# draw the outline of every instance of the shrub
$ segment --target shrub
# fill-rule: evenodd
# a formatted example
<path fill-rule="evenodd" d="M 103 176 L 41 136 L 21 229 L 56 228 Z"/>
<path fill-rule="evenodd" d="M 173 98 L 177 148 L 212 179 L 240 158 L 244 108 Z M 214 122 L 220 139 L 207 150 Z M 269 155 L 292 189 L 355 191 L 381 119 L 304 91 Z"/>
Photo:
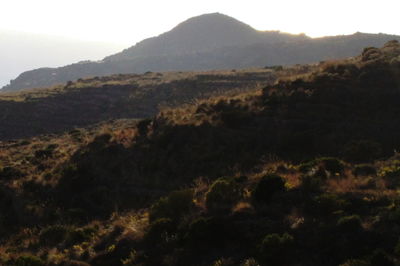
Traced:
<path fill-rule="evenodd" d="M 238 202 L 241 196 L 241 192 L 239 187 L 236 182 L 232 179 L 220 178 L 213 183 L 206 194 L 206 206 L 209 211 L 227 211 L 231 209 L 234 204 Z"/>
<path fill-rule="evenodd" d="M 21 140 L 19 143 L 19 145 L 23 146 L 31 144 L 31 141 L 26 139 L 25 140 Z"/>
<path fill-rule="evenodd" d="M 365 47 L 362 53 L 362 61 L 366 61 L 378 58 L 381 54 L 380 50 L 378 48 L 372 47 Z"/>
<path fill-rule="evenodd" d="M 70 208 L 72 209 L 68 209 L 65 214 L 67 220 L 72 223 L 82 223 L 87 222 L 88 216 L 84 209 L 77 208 Z"/>
<path fill-rule="evenodd" d="M 382 169 L 381 169 L 379 174 L 385 182 L 388 188 L 394 189 L 395 188 L 399 186 L 400 186 L 400 167 L 395 165 L 396 166 L 385 167 Z"/>
<path fill-rule="evenodd" d="M 322 163 L 323 163 L 325 169 L 330 172 L 335 174 L 338 173 L 342 173 L 344 169 L 344 162 L 336 158 L 330 157 L 324 157 L 317 160 Z"/>
<path fill-rule="evenodd" d="M 9 179 L 13 178 L 17 178 L 23 176 L 23 173 L 18 169 L 14 167 L 10 166 L 7 166 L 3 168 L 0 168 L 0 178 Z"/>
<path fill-rule="evenodd" d="M 370 265 L 373 266 L 394 266 L 394 264 L 388 255 L 384 250 L 378 249 L 373 252 L 373 253 L 370 260 Z"/>
<path fill-rule="evenodd" d="M 260 257 L 261 261 L 268 265 L 285 265 L 289 261 L 290 257 L 290 250 L 294 242 L 294 238 L 287 233 L 282 234 L 284 235 L 274 234 L 270 234 L 265 236 L 260 246 Z"/>
<path fill-rule="evenodd" d="M 340 230 L 341 231 L 347 233 L 354 233 L 358 232 L 362 230 L 361 222 L 361 218 L 357 215 L 353 215 L 349 216 L 346 216 L 342 217 L 338 220 L 337 225 Z"/>
<path fill-rule="evenodd" d="M 322 182 L 320 178 L 308 175 L 304 175 L 300 177 L 300 181 L 301 181 L 299 188 L 302 189 L 300 190 L 307 194 L 311 193 L 320 192 L 322 188 Z"/>
<path fill-rule="evenodd" d="M 207 234 L 209 230 L 210 218 L 207 218 L 201 217 L 191 222 L 188 231 L 185 237 L 188 242 L 194 243 L 202 240 L 206 240 L 208 238 L 208 234 Z"/>
<path fill-rule="evenodd" d="M 320 171 L 325 171 L 325 170 L 333 174 L 340 174 L 342 173 L 344 169 L 344 165 L 343 161 L 333 157 L 321 157 L 323 158 L 318 158 L 314 160 L 303 163 L 298 166 L 298 169 L 303 173 L 308 173 L 311 171 L 317 172 Z M 322 175 L 317 173 L 316 175 L 320 176 Z M 323 176 L 325 176 L 324 173 Z"/>
<path fill-rule="evenodd" d="M 18 266 L 45 266 L 45 263 L 39 258 L 35 256 L 31 255 L 23 255 L 25 256 L 21 256 L 15 260 L 15 262 L 9 265 Z"/>
<path fill-rule="evenodd" d="M 375 175 L 378 173 L 373 165 L 365 164 L 358 164 L 360 165 L 356 165 L 353 171 L 353 174 L 356 176 L 364 176 Z"/>
<path fill-rule="evenodd" d="M 72 245 L 84 242 L 90 240 L 94 235 L 96 231 L 96 229 L 91 227 L 87 227 L 85 228 L 80 228 L 69 231 L 66 237 L 66 242 L 68 245 Z"/>
<path fill-rule="evenodd" d="M 242 262 L 240 266 L 260 266 L 260 264 L 253 258 L 249 258 Z"/>
<path fill-rule="evenodd" d="M 112 135 L 108 133 L 103 133 L 105 134 L 97 135 L 92 142 L 88 144 L 88 148 L 91 149 L 96 150 L 100 150 L 106 147 L 109 143 L 112 138 Z"/>
<path fill-rule="evenodd" d="M 363 180 L 363 181 L 364 182 L 359 185 L 360 190 L 361 189 L 372 189 L 376 188 L 376 179 L 373 177 L 368 177 Z"/>
<path fill-rule="evenodd" d="M 163 218 L 161 218 L 151 223 L 145 236 L 145 239 L 151 243 L 157 243 L 161 241 L 166 242 L 167 242 L 171 239 L 170 237 L 176 229 L 175 224 L 171 219 Z"/>
<path fill-rule="evenodd" d="M 263 68 L 272 70 L 277 71 L 281 71 L 283 70 L 283 66 L 279 65 L 275 65 L 271 66 L 266 66 Z"/>
<path fill-rule="evenodd" d="M 314 160 L 306 162 L 300 164 L 300 165 L 297 166 L 298 170 L 303 173 L 307 173 L 313 169 L 316 165 L 316 161 Z"/>
<path fill-rule="evenodd" d="M 231 266 L 235 265 L 234 261 L 230 258 L 222 258 L 217 260 L 212 263 L 212 266 Z"/>
<path fill-rule="evenodd" d="M 35 158 L 40 159 L 51 158 L 53 155 L 54 150 L 59 146 L 56 144 L 51 144 L 47 146 L 46 149 L 38 150 L 36 150 L 34 154 L 35 156 Z"/>
<path fill-rule="evenodd" d="M 150 119 L 145 119 L 141 120 L 137 123 L 137 127 L 138 131 L 141 136 L 145 136 L 147 134 L 150 123 L 151 125 L 152 120 Z"/>
<path fill-rule="evenodd" d="M 68 134 L 73 140 L 77 141 L 81 141 L 83 138 L 83 133 L 82 131 L 78 129 L 75 129 L 68 132 Z"/>
<path fill-rule="evenodd" d="M 70 260 L 71 261 L 67 261 L 63 264 L 61 265 L 76 266 L 89 266 L 91 265 L 87 263 L 82 261 Z"/>
<path fill-rule="evenodd" d="M 343 209 L 348 203 L 347 201 L 339 198 L 336 194 L 331 194 L 325 193 L 323 194 L 315 197 L 311 204 L 311 206 L 308 206 L 310 212 L 315 214 L 324 216 L 329 215 L 337 211 L 343 210 Z"/>
<path fill-rule="evenodd" d="M 365 260 L 357 259 L 349 259 L 351 260 L 347 260 L 345 263 L 338 265 L 341 266 L 371 266 L 369 262 Z"/>
<path fill-rule="evenodd" d="M 230 224 L 225 221 L 220 220 L 216 218 L 207 218 L 201 217 L 196 219 L 190 224 L 187 232 L 185 238 L 188 243 L 194 247 L 205 247 L 209 248 L 211 246 L 218 245 L 222 243 L 231 239 L 232 235 L 238 233 L 233 230 Z"/>
<path fill-rule="evenodd" d="M 173 220 L 177 220 L 187 213 L 192 209 L 194 205 L 193 200 L 193 191 L 188 189 L 188 190 L 175 191 L 170 193 L 168 197 L 162 198 L 151 207 L 150 212 L 150 220 L 153 221 L 157 219 L 164 218 L 168 218 Z"/>
<path fill-rule="evenodd" d="M 284 180 L 281 176 L 274 174 L 270 174 L 268 175 L 261 178 L 261 179 L 256 186 L 252 193 L 252 198 L 254 203 L 265 203 L 269 202 L 271 198 L 274 194 L 286 191 L 285 181 Z"/>
<path fill-rule="evenodd" d="M 394 248 L 394 253 L 398 256 L 400 256 L 400 238 L 399 240 Z"/>
<path fill-rule="evenodd" d="M 62 225 L 53 225 L 46 228 L 41 231 L 39 236 L 39 240 L 41 244 L 49 246 L 53 246 L 58 244 L 63 241 L 64 241 L 69 231 L 67 227 Z"/>

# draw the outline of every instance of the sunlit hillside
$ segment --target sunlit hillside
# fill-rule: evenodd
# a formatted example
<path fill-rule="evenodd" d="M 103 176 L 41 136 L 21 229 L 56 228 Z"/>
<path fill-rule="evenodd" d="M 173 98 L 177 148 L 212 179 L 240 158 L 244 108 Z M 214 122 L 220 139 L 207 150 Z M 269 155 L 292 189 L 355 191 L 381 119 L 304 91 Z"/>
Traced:
<path fill-rule="evenodd" d="M 5 141 L 0 143 L 0 227 L 1 233 L 0 260 L 3 265 L 298 265 L 396 265 L 400 264 L 399 217 L 400 140 L 397 135 L 400 128 L 400 43 L 392 41 L 379 48 L 367 47 L 359 56 L 348 59 L 322 62 L 316 65 L 243 71 L 162 74 L 148 73 L 142 76 L 125 75 L 81 80 L 56 88 L 2 96 L 2 104 L 21 106 L 38 103 L 56 104 L 48 99 L 66 103 L 73 93 L 96 95 L 88 107 L 74 107 L 79 111 L 69 112 L 85 123 L 62 133 Z M 152 116 L 141 120 L 113 115 L 118 106 L 137 108 L 133 103 L 142 94 L 162 95 L 164 91 L 168 92 L 165 103 L 154 108 Z M 108 112 L 97 121 L 83 119 L 98 104 L 109 110 L 113 120 L 100 122 Z M 130 103 L 123 106 L 123 98 Z"/>

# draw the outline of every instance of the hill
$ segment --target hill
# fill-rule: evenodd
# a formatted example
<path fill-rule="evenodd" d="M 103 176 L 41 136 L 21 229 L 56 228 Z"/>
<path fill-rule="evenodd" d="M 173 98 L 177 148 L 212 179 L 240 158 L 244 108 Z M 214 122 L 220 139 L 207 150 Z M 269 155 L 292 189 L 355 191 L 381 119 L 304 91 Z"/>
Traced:
<path fill-rule="evenodd" d="M 2 30 L 0 33 L 0 87 L 7 85 L 11 80 L 21 73 L 25 71 L 41 67 L 58 67 L 73 62 L 87 60 L 98 60 L 109 54 L 119 50 L 121 46 L 105 43 L 84 41 L 45 35 L 24 33 L 22 32 L 6 31 Z"/>
<path fill-rule="evenodd" d="M 245 46 L 260 43 L 273 43 L 307 39 L 307 37 L 302 35 L 293 35 L 276 32 L 264 32 L 256 31 L 248 25 L 241 22 L 231 17 L 217 13 L 213 13 L 191 18 L 181 23 L 170 31 L 153 38 L 147 39 L 127 49 L 122 52 L 105 58 L 104 61 L 113 61 L 128 60 L 142 57 L 169 56 L 208 52 L 208 51 L 225 47 Z"/>
<path fill-rule="evenodd" d="M 352 35 L 328 37 L 313 39 L 303 35 L 294 35 L 273 31 L 257 31 L 245 24 L 223 14 L 207 14 L 192 18 L 180 24 L 170 31 L 153 38 L 147 39 L 119 53 L 106 57 L 102 61 L 77 63 L 58 68 L 45 68 L 24 72 L 2 90 L 13 91 L 28 88 L 46 87 L 75 80 L 79 78 L 116 74 L 143 73 L 149 71 L 193 71 L 219 69 L 232 69 L 278 65 L 286 65 L 317 62 L 335 58 L 343 58 L 359 54 L 365 46 L 381 46 L 386 42 L 400 37 L 386 34 L 371 34 L 357 33 Z"/>
<path fill-rule="evenodd" d="M 76 127 L 84 127 L 107 120 L 130 118 L 137 119 L 151 117 L 157 114 L 162 107 L 176 106 L 222 94 L 254 90 L 274 82 L 279 75 L 284 75 L 284 72 L 301 71 L 299 66 L 298 70 L 284 69 L 277 71 L 270 69 L 258 69 L 238 71 L 187 72 L 148 73 L 140 75 L 131 74 L 83 79 L 60 86 L 43 89 L 31 90 L 14 93 L 6 93 L 0 94 L 0 122 L 2 126 L 0 133 L 0 140 L 15 139 L 43 134 L 57 133 L 72 130 Z"/>
<path fill-rule="evenodd" d="M 0 151 L 1 230 L 0 259 L 3 265 L 304 265 L 396 265 L 400 262 L 399 221 L 400 158 L 397 151 L 400 145 L 397 133 L 400 128 L 398 103 L 400 99 L 400 44 L 394 40 L 379 48 L 367 47 L 360 56 L 345 60 L 325 62 L 303 72 L 287 73 L 276 82 L 261 89 L 213 97 L 179 107 L 165 108 L 152 119 L 106 122 L 87 129 L 79 129 L 62 134 L 3 142 Z"/>

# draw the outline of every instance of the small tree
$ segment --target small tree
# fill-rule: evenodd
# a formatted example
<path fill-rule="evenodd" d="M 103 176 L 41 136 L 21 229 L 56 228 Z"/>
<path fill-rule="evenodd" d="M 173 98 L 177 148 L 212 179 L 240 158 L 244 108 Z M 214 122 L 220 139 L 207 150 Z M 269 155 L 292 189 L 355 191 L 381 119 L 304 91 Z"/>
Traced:
<path fill-rule="evenodd" d="M 257 204 L 258 203 L 268 203 L 274 194 L 275 194 L 286 191 L 285 181 L 284 180 L 281 176 L 274 174 L 270 174 L 268 175 L 263 177 L 259 182 L 254 190 L 252 194 L 253 202 Z"/>
<path fill-rule="evenodd" d="M 184 214 L 189 212 L 194 205 L 193 200 L 193 191 L 188 189 L 189 190 L 183 190 L 171 192 L 168 197 L 162 198 L 151 207 L 150 212 L 150 220 L 154 221 L 154 220 L 162 218 L 168 218 L 173 220 L 177 220 L 183 216 Z"/>
<path fill-rule="evenodd" d="M 284 233 L 283 235 L 273 234 L 266 235 L 263 240 L 260 246 L 260 257 L 261 261 L 268 265 L 285 265 L 290 258 L 289 254 L 294 242 L 294 238 L 288 233 Z"/>
<path fill-rule="evenodd" d="M 209 190 L 206 194 L 206 206 L 209 211 L 218 211 L 222 212 L 230 210 L 235 203 L 239 200 L 241 196 L 241 192 L 239 187 L 233 179 L 227 179 L 221 178 L 214 182 L 211 186 Z"/>

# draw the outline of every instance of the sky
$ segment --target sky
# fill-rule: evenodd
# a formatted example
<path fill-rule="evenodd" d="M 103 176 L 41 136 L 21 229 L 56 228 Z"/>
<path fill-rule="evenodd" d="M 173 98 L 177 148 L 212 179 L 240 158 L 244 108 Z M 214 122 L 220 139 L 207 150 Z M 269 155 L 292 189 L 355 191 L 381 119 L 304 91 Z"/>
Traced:
<path fill-rule="evenodd" d="M 154 0 L 61 0 L 0 0 L 0 30 L 11 30 L 61 36 L 83 40 L 106 42 L 129 46 L 148 37 L 156 36 L 171 29 L 179 23 L 191 17 L 207 13 L 219 12 L 233 17 L 259 30 L 278 30 L 291 33 L 304 33 L 312 37 L 347 34 L 358 32 L 400 34 L 399 20 L 400 0 L 336 0 L 332 1 L 314 0 L 248 0 L 244 1 L 226 0 L 203 0 L 199 1 L 165 0 L 158 1 Z"/>

